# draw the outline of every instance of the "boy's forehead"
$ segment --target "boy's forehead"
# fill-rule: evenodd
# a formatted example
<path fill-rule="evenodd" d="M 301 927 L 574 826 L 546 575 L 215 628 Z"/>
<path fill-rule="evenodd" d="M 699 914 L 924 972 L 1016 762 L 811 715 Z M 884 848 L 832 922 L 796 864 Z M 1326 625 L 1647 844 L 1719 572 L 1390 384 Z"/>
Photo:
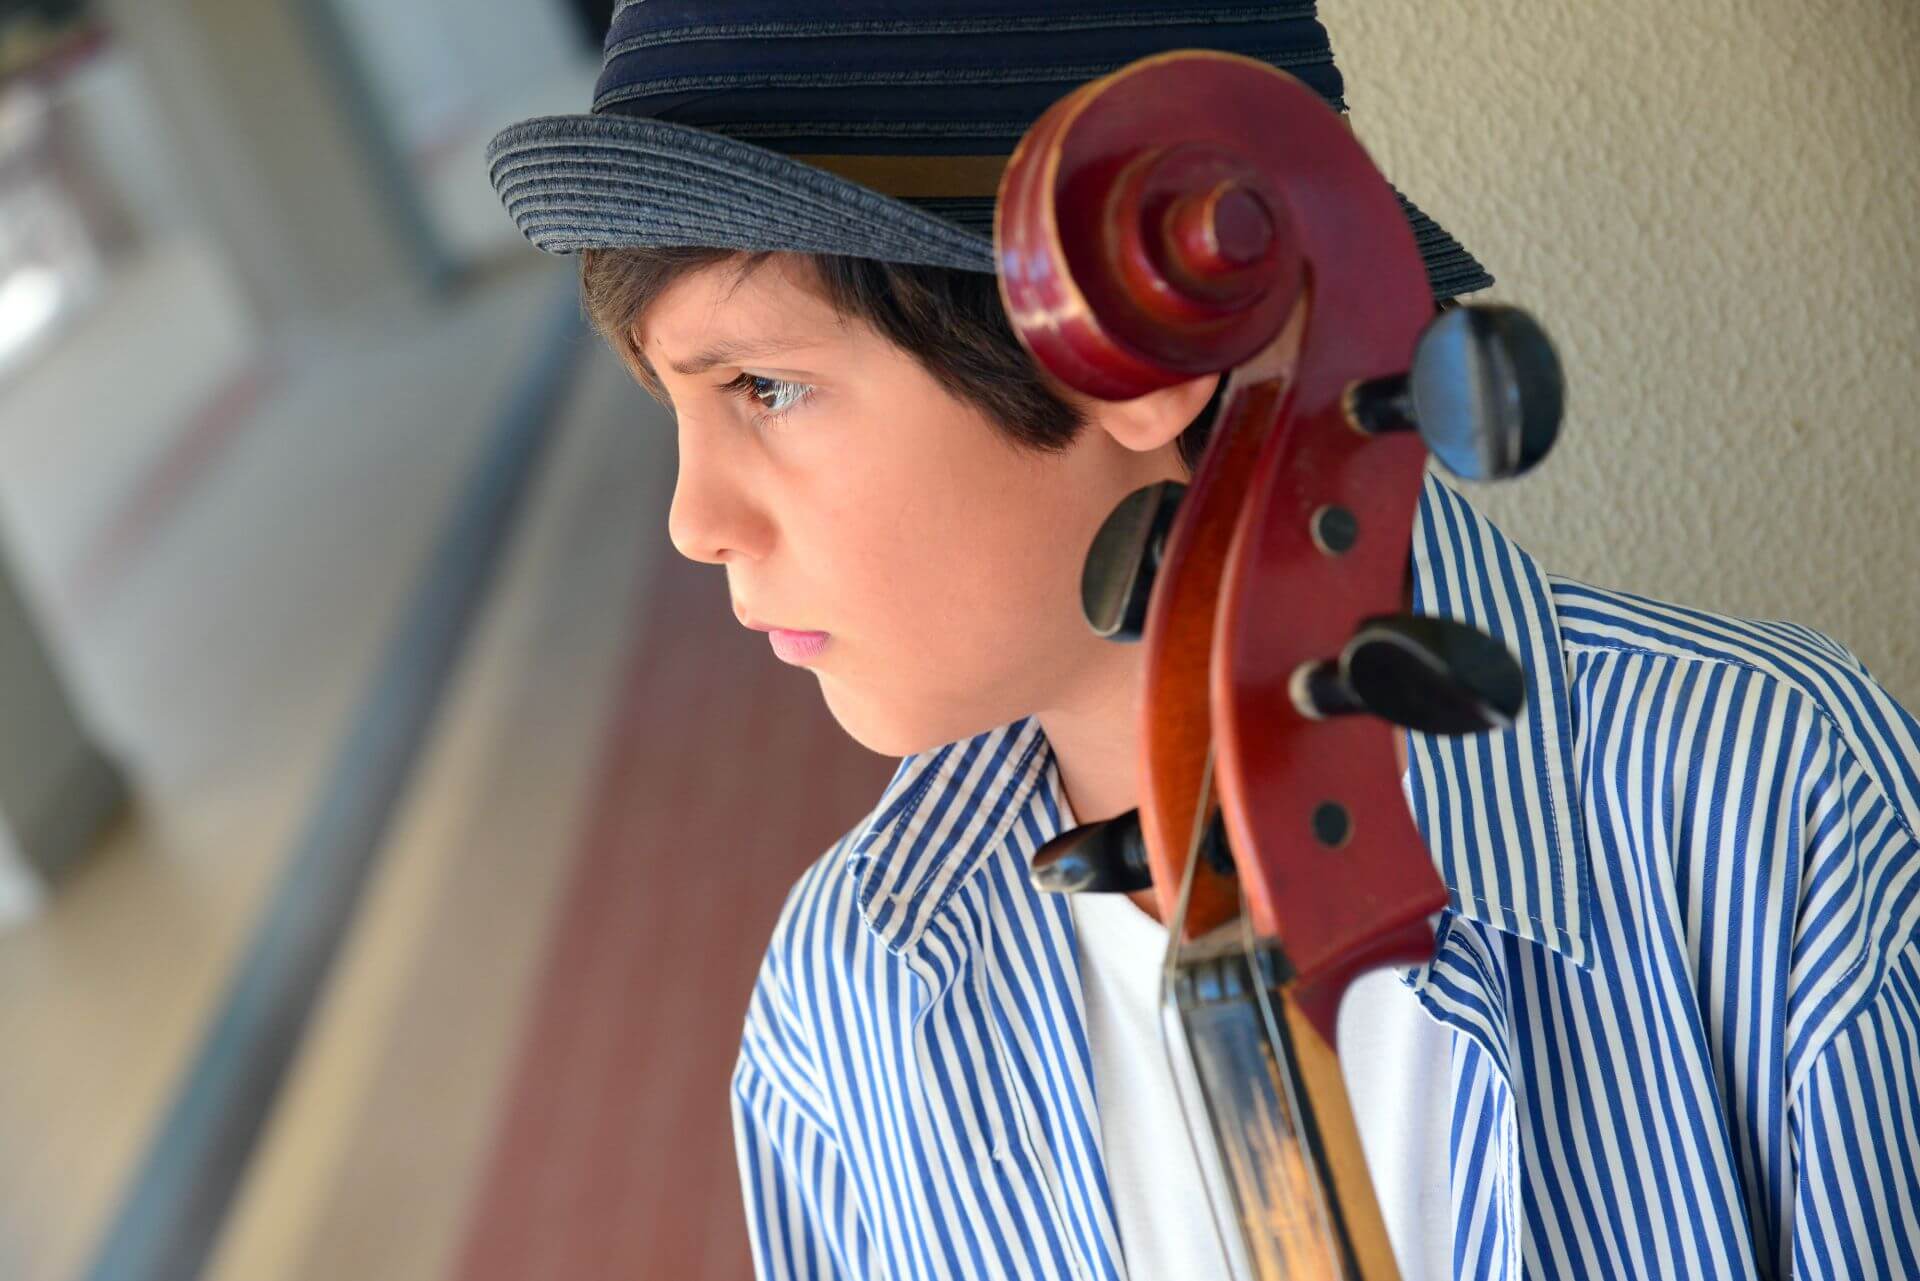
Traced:
<path fill-rule="evenodd" d="M 653 359 L 668 361 L 675 369 L 702 355 L 744 357 L 766 351 L 817 345 L 841 337 L 846 323 L 821 296 L 798 280 L 792 267 L 769 258 L 743 271 L 736 262 L 721 262 L 702 267 L 673 282 L 632 326 L 635 343 Z"/>

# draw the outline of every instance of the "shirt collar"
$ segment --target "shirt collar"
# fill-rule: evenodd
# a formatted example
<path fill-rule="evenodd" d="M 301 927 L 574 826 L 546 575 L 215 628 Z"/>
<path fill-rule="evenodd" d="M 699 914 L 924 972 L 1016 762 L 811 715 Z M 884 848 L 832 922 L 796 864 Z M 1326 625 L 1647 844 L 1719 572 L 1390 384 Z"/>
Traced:
<path fill-rule="evenodd" d="M 1028 717 L 980 735 L 903 759 L 873 812 L 853 837 L 845 870 L 857 881 L 856 901 L 864 920 L 890 951 L 901 953 L 912 947 L 948 897 L 987 856 L 1001 847 L 1017 821 L 1042 826 L 1041 840 L 1059 830 L 1061 820 L 1050 789 L 1036 786 L 1051 769 L 1051 754 L 1037 721 Z"/>
<path fill-rule="evenodd" d="M 1525 680 L 1526 706 L 1511 728 L 1495 733 L 1448 738 L 1409 733 L 1409 794 L 1415 820 L 1430 847 L 1456 914 L 1541 944 L 1584 966 L 1588 959 L 1589 873 L 1577 791 L 1570 699 L 1558 620 L 1546 575 L 1531 557 L 1456 493 L 1429 474 L 1414 527 L 1411 554 L 1414 612 L 1464 621 L 1503 641 L 1519 660 Z"/>
<path fill-rule="evenodd" d="M 1569 701 L 1557 619 L 1545 575 L 1530 557 L 1450 489 L 1429 475 L 1413 529 L 1412 559 L 1415 611 L 1465 621 L 1503 640 L 1519 658 L 1526 681 L 1527 707 L 1509 730 L 1458 739 L 1409 734 L 1411 807 L 1459 915 L 1545 945 L 1584 966 L 1588 952 L 1586 854 L 1576 802 Z M 1064 799 L 1053 779 L 1053 761 L 1038 723 L 1029 718 L 903 760 L 874 810 L 852 838 L 846 871 L 858 881 L 857 903 L 865 921 L 893 952 L 910 949 L 951 892 L 1024 821 L 1036 846 L 1060 829 Z"/>

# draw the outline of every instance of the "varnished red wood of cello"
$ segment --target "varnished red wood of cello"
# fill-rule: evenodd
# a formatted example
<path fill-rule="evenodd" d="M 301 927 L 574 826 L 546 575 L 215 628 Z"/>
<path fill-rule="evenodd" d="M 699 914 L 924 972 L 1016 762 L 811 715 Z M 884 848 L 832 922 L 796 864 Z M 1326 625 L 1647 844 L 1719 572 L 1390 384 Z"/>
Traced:
<path fill-rule="evenodd" d="M 1003 178 L 995 227 L 1002 295 L 1017 333 L 1054 376 L 1087 393 L 1119 400 L 1220 369 L 1232 380 L 1209 448 L 1183 500 L 1160 563 L 1147 623 L 1140 817 L 1163 919 L 1172 920 L 1211 779 L 1233 852 L 1234 877 L 1196 865 L 1181 932 L 1193 942 L 1246 914 L 1256 937 L 1279 945 L 1291 970 L 1276 992 L 1291 1076 L 1307 1112 L 1301 1151 L 1274 1155 L 1269 1240 L 1248 1243 L 1262 1276 L 1397 1277 L 1334 1056 L 1334 1016 L 1349 981 L 1363 969 L 1432 955 L 1427 919 L 1447 897 L 1405 806 L 1387 724 L 1361 716 L 1314 720 L 1297 711 L 1288 683 L 1303 664 L 1336 655 L 1364 619 L 1403 608 L 1407 551 L 1427 453 L 1415 435 L 1365 436 L 1348 425 L 1342 395 L 1357 382 L 1404 372 L 1434 305 L 1421 259 L 1397 199 L 1342 120 L 1303 83 L 1255 59 L 1187 50 L 1138 61 L 1061 99 L 1027 134 Z M 1305 1240 L 1284 1197 L 1327 1196 L 1339 1228 L 1337 1248 Z M 1314 515 L 1331 505 L 1353 513 L 1360 536 L 1338 554 L 1314 539 Z M 1345 824 L 1314 823 L 1335 805 Z"/>

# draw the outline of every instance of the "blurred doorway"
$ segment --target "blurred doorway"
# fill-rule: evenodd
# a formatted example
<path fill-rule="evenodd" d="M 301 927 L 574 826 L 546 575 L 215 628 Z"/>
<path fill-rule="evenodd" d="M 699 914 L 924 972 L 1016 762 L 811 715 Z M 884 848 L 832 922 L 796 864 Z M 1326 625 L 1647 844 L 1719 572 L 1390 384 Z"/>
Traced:
<path fill-rule="evenodd" d="M 589 46 L 582 28 L 610 20 L 614 0 L 584 5 L 575 0 L 309 0 L 339 33 L 339 82 L 362 101 L 357 104 L 376 161 L 390 170 L 389 180 L 403 186 L 440 258 L 458 271 L 524 248 L 524 242 L 502 212 L 488 180 L 483 148 L 499 128 L 526 116 L 587 110 L 598 67 L 599 41 Z"/>

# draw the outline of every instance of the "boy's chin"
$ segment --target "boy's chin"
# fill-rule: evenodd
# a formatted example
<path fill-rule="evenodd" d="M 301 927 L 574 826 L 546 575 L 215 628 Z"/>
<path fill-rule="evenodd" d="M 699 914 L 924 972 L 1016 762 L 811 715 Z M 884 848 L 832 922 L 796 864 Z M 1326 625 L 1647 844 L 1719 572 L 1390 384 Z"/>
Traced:
<path fill-rule="evenodd" d="M 844 732 L 860 745 L 880 755 L 899 758 L 926 752 L 953 742 L 971 738 L 1019 717 L 1009 717 L 1001 721 L 983 720 L 981 714 L 951 713 L 944 715 L 902 713 L 900 709 L 876 707 L 835 687 L 833 682 L 822 679 L 821 687 L 828 709 Z"/>

